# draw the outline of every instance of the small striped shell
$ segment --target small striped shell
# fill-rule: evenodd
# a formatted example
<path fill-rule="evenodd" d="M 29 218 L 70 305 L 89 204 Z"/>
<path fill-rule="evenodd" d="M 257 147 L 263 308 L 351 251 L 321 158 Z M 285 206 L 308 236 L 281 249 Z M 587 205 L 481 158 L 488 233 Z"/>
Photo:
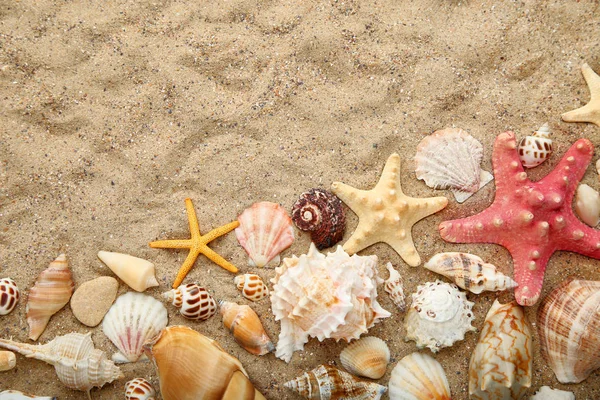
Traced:
<path fill-rule="evenodd" d="M 10 278 L 4 278 L 0 280 L 0 315 L 7 315 L 13 310 L 17 303 L 20 297 L 20 292 L 15 282 Z"/>
<path fill-rule="evenodd" d="M 389 272 L 389 278 L 385 281 L 384 286 L 384 290 L 387 292 L 394 303 L 399 309 L 403 313 L 406 309 L 405 296 L 403 290 L 403 281 L 401 276 L 398 271 L 393 268 L 392 264 L 388 262 L 386 266 Z"/>
<path fill-rule="evenodd" d="M 125 384 L 125 396 L 126 400 L 154 400 L 156 395 L 156 391 L 148 381 L 142 378 L 136 378 L 129 381 Z"/>
<path fill-rule="evenodd" d="M 415 352 L 406 356 L 396 365 L 392 371 L 389 383 L 389 395 L 391 400 L 427 400 L 431 399 L 440 400 L 451 400 L 449 385 L 446 375 L 440 363 L 429 355 Z"/>
<path fill-rule="evenodd" d="M 254 274 L 246 274 L 242 275 L 239 275 L 234 278 L 234 282 L 244 297 L 252 301 L 257 301 L 269 295 L 269 291 L 267 287 L 259 276 Z"/>
<path fill-rule="evenodd" d="M 518 147 L 518 153 L 524 167 L 528 168 L 532 168 L 537 166 L 544 162 L 551 154 L 553 150 L 552 140 L 549 138 L 550 134 L 548 123 L 546 123 L 530 136 L 527 136 L 520 141 Z"/>
<path fill-rule="evenodd" d="M 379 379 L 385 374 L 390 358 L 390 352 L 386 343 L 380 338 L 370 336 L 364 337 L 352 343 L 341 352 L 340 356 L 340 360 L 344 368 L 351 373 L 356 375 L 374 379 Z"/>
<path fill-rule="evenodd" d="M 517 284 L 514 280 L 498 271 L 494 265 L 485 263 L 480 257 L 467 253 L 451 252 L 437 254 L 424 264 L 425 268 L 451 279 L 461 288 L 476 294 L 486 291 L 498 291 L 515 288 Z"/>
<path fill-rule="evenodd" d="M 180 287 L 170 290 L 162 294 L 163 298 L 172 303 L 175 307 L 179 308 L 179 312 L 186 318 L 193 320 L 206 320 L 216 314 L 217 310 L 217 305 L 214 299 L 205 288 L 195 283 L 178 286 Z"/>

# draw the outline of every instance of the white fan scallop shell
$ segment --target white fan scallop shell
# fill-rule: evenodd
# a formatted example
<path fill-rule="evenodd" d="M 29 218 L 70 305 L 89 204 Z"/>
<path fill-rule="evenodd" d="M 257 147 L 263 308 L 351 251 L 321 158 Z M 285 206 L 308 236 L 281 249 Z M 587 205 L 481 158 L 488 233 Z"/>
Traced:
<path fill-rule="evenodd" d="M 161 302 L 148 295 L 132 292 L 128 292 L 117 299 L 103 319 L 102 329 L 105 334 L 120 351 L 112 356 L 113 361 L 123 363 L 138 361 L 142 355 L 143 351 L 142 347 L 145 341 L 154 337 L 167 325 L 168 319 L 167 310 Z"/>
<path fill-rule="evenodd" d="M 422 353 L 415 352 L 403 358 L 392 371 L 389 383 L 389 395 L 391 400 L 427 400 L 431 399 L 442 400 L 451 400 L 450 393 L 449 384 L 444 371 L 440 363 L 430 356 Z"/>
<path fill-rule="evenodd" d="M 340 356 L 340 360 L 344 368 L 352 374 L 373 379 L 379 379 L 385 374 L 390 358 L 390 352 L 387 344 L 380 338 L 371 336 L 364 337 L 352 343 L 341 352 Z"/>

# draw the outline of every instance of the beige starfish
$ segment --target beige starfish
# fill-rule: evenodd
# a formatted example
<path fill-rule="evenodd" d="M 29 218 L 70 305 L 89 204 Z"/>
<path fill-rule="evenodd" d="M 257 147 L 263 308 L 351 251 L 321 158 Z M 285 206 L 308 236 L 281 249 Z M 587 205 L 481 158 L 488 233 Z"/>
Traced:
<path fill-rule="evenodd" d="M 346 203 L 359 217 L 359 224 L 350 238 L 343 247 L 350 255 L 379 242 L 384 242 L 388 244 L 411 266 L 419 266 L 421 260 L 415 248 L 411 231 L 414 224 L 420 220 L 446 207 L 448 200 L 444 197 L 422 198 L 414 198 L 406 196 L 402 190 L 400 180 L 400 156 L 396 152 L 388 158 L 379 181 L 375 187 L 368 191 L 356 189 L 339 182 L 333 182 L 332 191 Z"/>
<path fill-rule="evenodd" d="M 590 101 L 584 106 L 575 110 L 562 114 L 563 121 L 568 122 L 591 122 L 600 127 L 600 76 L 591 69 L 587 63 L 584 63 L 581 68 L 582 73 L 587 84 L 591 95 Z"/>

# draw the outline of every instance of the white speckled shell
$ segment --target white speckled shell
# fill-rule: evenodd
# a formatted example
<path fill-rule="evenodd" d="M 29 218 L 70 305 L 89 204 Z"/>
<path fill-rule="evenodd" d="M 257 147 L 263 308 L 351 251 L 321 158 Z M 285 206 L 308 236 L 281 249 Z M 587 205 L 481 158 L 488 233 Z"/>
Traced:
<path fill-rule="evenodd" d="M 557 389 L 553 389 L 547 386 L 542 386 L 535 395 L 531 396 L 529 400 L 575 400 L 575 395 L 571 392 L 565 391 Z"/>
<path fill-rule="evenodd" d="M 503 400 L 520 399 L 531 385 L 532 377 L 533 353 L 531 333 L 522 307 L 514 301 L 503 305 L 496 300 L 491 307 L 486 316 L 479 340 L 472 354 L 469 366 L 469 389 L 470 399 L 479 400 Z"/>
<path fill-rule="evenodd" d="M 7 315 L 13 310 L 17 303 L 20 297 L 20 293 L 19 289 L 14 281 L 10 278 L 4 278 L 0 280 L 0 315 Z"/>
<path fill-rule="evenodd" d="M 449 385 L 446 375 L 440 363 L 430 356 L 422 353 L 415 352 L 406 356 L 396 365 L 392 371 L 389 383 L 389 392 L 390 400 L 451 400 Z"/>
<path fill-rule="evenodd" d="M 580 184 L 577 190 L 574 208 L 577 214 L 583 222 L 593 227 L 597 226 L 600 221 L 600 193 L 586 184 Z"/>
<path fill-rule="evenodd" d="M 276 269 L 276 276 L 271 281 L 274 285 L 271 295 L 272 309 L 276 320 L 281 321 L 281 331 L 275 355 L 289 363 L 294 351 L 302 350 L 309 337 L 316 337 L 321 341 L 327 338 L 350 340 L 358 338 L 382 318 L 390 317 L 390 313 L 383 309 L 377 301 L 377 284 L 382 282 L 377 273 L 377 256 L 349 256 L 339 245 L 336 251 L 325 256 L 319 252 L 312 243 L 308 254 L 284 259 L 282 266 Z"/>
<path fill-rule="evenodd" d="M 530 136 L 527 136 L 520 141 L 517 148 L 520 159 L 524 167 L 528 168 L 532 168 L 537 166 L 544 162 L 551 154 L 553 150 L 552 140 L 549 138 L 550 134 L 550 130 L 548 124 L 546 123 Z"/>
<path fill-rule="evenodd" d="M 254 274 L 246 274 L 242 275 L 239 275 L 234 278 L 234 282 L 237 288 L 241 291 L 243 296 L 248 299 L 252 301 L 258 301 L 265 297 L 269 295 L 269 291 L 267 287 L 259 276 Z"/>
<path fill-rule="evenodd" d="M 129 381 L 125 384 L 125 400 L 154 400 L 156 395 L 156 391 L 148 381 L 142 378 L 136 378 Z"/>
<path fill-rule="evenodd" d="M 390 352 L 386 343 L 380 338 L 370 336 L 364 337 L 352 343 L 341 352 L 340 359 L 343 367 L 352 374 L 373 379 L 379 379 L 385 374 L 390 358 Z"/>
<path fill-rule="evenodd" d="M 494 265 L 485 263 L 481 258 L 473 254 L 456 252 L 446 252 L 437 254 L 424 264 L 425 268 L 451 279 L 461 288 L 476 294 L 486 291 L 499 291 L 514 288 L 518 286 L 514 280 L 498 271 Z"/>
<path fill-rule="evenodd" d="M 217 305 L 215 300 L 205 288 L 195 283 L 189 284 L 181 285 L 176 289 L 172 289 L 162 294 L 162 297 L 173 304 L 185 318 L 193 320 L 206 320 L 216 314 L 217 310 Z"/>
<path fill-rule="evenodd" d="M 457 201 L 461 203 L 494 178 L 489 172 L 483 171 L 480 167 L 483 155 L 483 148 L 481 143 L 461 129 L 447 129 L 437 131 L 426 137 L 419 143 L 415 157 L 417 178 L 425 181 L 428 186 L 435 189 L 451 189 Z"/>
<path fill-rule="evenodd" d="M 454 284 L 449 284 L 439 281 L 429 282 L 418 286 L 417 292 L 412 295 L 412 303 L 406 316 L 404 323 L 407 331 L 406 340 L 414 340 L 419 348 L 429 347 L 435 353 L 441 348 L 451 346 L 455 341 L 463 340 L 466 332 L 476 330 L 471 324 L 474 318 L 472 308 L 474 304 L 466 299 L 465 293 L 460 291 Z"/>
<path fill-rule="evenodd" d="M 145 341 L 151 339 L 166 327 L 168 321 L 167 310 L 161 302 L 148 295 L 134 292 L 129 292 L 118 297 L 103 319 L 102 328 L 104 333 L 120 351 L 112 356 L 113 361 L 123 363 L 138 361 L 142 355 L 143 351 L 142 347 Z"/>
<path fill-rule="evenodd" d="M 398 271 L 393 268 L 392 264 L 388 262 L 386 266 L 389 272 L 389 277 L 384 283 L 384 289 L 389 295 L 391 299 L 401 312 L 404 312 L 406 309 L 405 297 L 403 289 L 403 281 L 401 276 Z"/>

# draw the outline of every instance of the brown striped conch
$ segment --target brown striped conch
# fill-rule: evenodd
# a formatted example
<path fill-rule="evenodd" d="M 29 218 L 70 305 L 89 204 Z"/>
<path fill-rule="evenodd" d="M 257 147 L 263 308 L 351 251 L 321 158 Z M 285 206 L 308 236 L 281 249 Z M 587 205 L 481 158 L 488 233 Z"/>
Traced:
<path fill-rule="evenodd" d="M 215 300 L 205 288 L 195 283 L 188 284 L 181 285 L 176 289 L 172 289 L 162 294 L 163 298 L 178 308 L 181 315 L 188 319 L 205 321 L 217 313 L 217 305 Z"/>
<path fill-rule="evenodd" d="M 252 301 L 258 301 L 265 297 L 269 296 L 269 290 L 265 284 L 259 276 L 254 274 L 246 274 L 242 275 L 239 275 L 234 278 L 234 282 L 237 288 L 241 291 L 243 296 L 248 299 Z"/>

